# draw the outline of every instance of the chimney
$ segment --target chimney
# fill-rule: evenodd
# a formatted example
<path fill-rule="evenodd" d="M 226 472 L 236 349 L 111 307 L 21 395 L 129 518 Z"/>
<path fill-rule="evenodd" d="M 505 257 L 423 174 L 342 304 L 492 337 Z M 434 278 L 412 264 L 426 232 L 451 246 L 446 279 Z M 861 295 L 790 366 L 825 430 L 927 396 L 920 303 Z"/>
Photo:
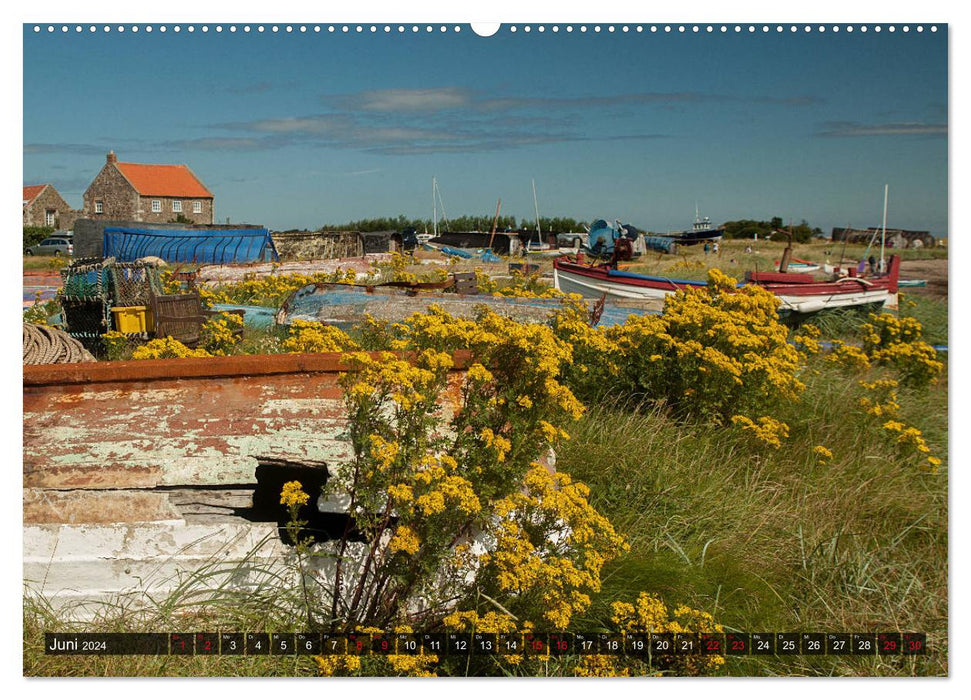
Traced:
<path fill-rule="evenodd" d="M 111 150 L 107 155 L 107 163 L 117 163 L 117 157 L 113 150 Z"/>

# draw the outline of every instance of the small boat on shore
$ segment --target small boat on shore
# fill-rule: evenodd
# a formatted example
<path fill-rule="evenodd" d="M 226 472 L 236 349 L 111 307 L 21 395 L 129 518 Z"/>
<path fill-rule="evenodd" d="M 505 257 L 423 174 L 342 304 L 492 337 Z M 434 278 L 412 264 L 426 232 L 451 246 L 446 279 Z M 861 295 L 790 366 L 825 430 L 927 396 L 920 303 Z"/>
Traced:
<path fill-rule="evenodd" d="M 677 245 L 693 245 L 707 242 L 711 243 L 722 239 L 724 234 L 724 228 L 713 228 L 709 217 L 700 218 L 696 208 L 696 217 L 691 229 L 678 232 L 672 232 L 664 235 L 664 237 L 672 238 Z"/>
<path fill-rule="evenodd" d="M 823 267 L 819 264 L 804 260 L 793 258 L 791 258 L 787 266 L 787 272 L 802 273 L 808 274 L 820 271 Z M 778 260 L 774 262 L 778 267 L 781 263 Z"/>
<path fill-rule="evenodd" d="M 896 308 L 900 257 L 892 255 L 886 275 L 866 278 L 853 275 L 829 281 L 817 281 L 811 275 L 801 273 L 749 272 L 739 286 L 757 285 L 774 293 L 780 300 L 780 312 L 807 314 L 831 308 L 877 305 Z M 680 290 L 705 287 L 706 283 L 701 281 L 646 275 L 614 269 L 609 266 L 588 266 L 561 258 L 554 261 L 554 284 L 558 290 L 568 293 L 578 293 L 585 297 L 629 300 L 638 299 L 661 299 Z"/>

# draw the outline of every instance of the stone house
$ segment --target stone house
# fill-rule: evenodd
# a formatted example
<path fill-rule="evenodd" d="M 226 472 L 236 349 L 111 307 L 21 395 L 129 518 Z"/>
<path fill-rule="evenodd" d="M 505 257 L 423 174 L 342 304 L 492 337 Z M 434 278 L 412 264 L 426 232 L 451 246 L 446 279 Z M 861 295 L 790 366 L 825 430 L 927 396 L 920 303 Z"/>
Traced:
<path fill-rule="evenodd" d="M 96 220 L 103 219 L 158 223 L 181 221 L 194 224 L 212 224 L 214 220 L 214 196 L 186 165 L 169 165 L 126 163 L 119 162 L 112 150 L 107 155 L 106 163 L 84 194 L 84 217 Z"/>
<path fill-rule="evenodd" d="M 70 207 L 64 199 L 51 184 L 23 186 L 23 226 L 42 227 L 47 227 L 59 230 L 68 230 L 72 228 L 78 212 Z"/>

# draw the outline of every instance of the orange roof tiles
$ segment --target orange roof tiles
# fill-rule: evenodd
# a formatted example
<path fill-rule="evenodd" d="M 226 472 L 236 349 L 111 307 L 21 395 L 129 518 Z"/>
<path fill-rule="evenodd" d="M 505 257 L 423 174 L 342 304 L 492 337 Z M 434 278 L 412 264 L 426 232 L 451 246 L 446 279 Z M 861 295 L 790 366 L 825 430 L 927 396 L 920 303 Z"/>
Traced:
<path fill-rule="evenodd" d="M 23 201 L 27 204 L 31 203 L 41 192 L 47 185 L 42 183 L 41 185 L 23 186 Z"/>
<path fill-rule="evenodd" d="M 129 181 L 139 194 L 149 196 L 214 198 L 213 194 L 200 182 L 186 165 L 164 165 L 129 163 L 116 162 L 115 164 L 124 177 Z"/>

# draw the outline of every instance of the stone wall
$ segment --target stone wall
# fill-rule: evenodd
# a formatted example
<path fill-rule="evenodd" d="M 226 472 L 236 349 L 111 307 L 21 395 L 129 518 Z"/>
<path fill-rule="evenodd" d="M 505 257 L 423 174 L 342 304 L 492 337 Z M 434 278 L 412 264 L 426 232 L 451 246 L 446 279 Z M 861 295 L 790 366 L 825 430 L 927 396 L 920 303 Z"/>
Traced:
<path fill-rule="evenodd" d="M 100 220 L 114 220 L 137 221 L 136 214 L 138 207 L 138 194 L 112 163 L 107 163 L 92 182 L 84 194 L 83 215 L 85 219 Z M 96 205 L 99 201 L 102 206 L 102 210 L 99 214 Z"/>
<path fill-rule="evenodd" d="M 134 220 L 151 223 L 169 223 L 181 216 L 193 224 L 214 224 L 214 210 L 212 198 L 184 198 L 153 196 L 139 196 Z M 159 202 L 161 211 L 153 213 L 152 206 L 154 200 Z M 201 203 L 201 213 L 194 213 L 194 202 Z M 174 202 L 181 202 L 182 212 L 175 211 Z"/>
<path fill-rule="evenodd" d="M 399 252 L 402 250 L 402 243 L 401 234 L 396 231 L 380 231 L 376 232 L 364 232 L 360 234 L 363 240 L 364 253 L 376 253 Z"/>
<path fill-rule="evenodd" d="M 360 257 L 365 253 L 361 236 L 356 232 L 323 232 L 289 231 L 273 233 L 271 236 L 281 261 L 317 260 L 343 258 Z"/>

